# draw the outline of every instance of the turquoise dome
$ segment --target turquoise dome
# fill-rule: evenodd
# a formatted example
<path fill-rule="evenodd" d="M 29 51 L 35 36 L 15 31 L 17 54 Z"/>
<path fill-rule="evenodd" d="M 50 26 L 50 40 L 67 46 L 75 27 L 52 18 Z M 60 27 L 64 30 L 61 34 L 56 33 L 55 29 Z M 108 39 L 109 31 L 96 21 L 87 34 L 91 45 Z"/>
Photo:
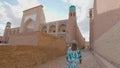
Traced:
<path fill-rule="evenodd" d="M 7 22 L 7 26 L 11 26 L 11 22 Z"/>
<path fill-rule="evenodd" d="M 71 12 L 76 10 L 76 7 L 73 5 L 71 5 L 69 9 L 70 9 L 70 13 Z"/>

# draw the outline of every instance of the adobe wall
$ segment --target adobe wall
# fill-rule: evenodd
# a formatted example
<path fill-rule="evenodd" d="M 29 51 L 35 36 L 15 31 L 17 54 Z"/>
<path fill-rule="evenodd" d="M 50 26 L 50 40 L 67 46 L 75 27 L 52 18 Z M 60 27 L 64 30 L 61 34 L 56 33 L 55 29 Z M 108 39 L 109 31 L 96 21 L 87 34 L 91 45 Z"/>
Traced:
<path fill-rule="evenodd" d="M 95 46 L 94 47 L 95 51 L 109 61 L 114 64 L 118 66 L 120 65 L 120 22 L 118 23 L 111 28 L 100 37 L 100 38 L 96 40 L 94 44 Z"/>
<path fill-rule="evenodd" d="M 81 48 L 86 47 L 85 40 L 85 39 L 82 35 L 78 27 L 76 29 L 76 35 L 75 33 L 76 39 L 77 43 L 78 41 L 78 46 Z"/>
<path fill-rule="evenodd" d="M 95 0 L 96 4 L 97 4 L 96 9 L 98 14 L 100 14 L 111 11 L 117 9 L 119 9 L 120 8 L 119 4 L 120 6 L 120 1 L 118 0 Z"/>
<path fill-rule="evenodd" d="M 61 50 L 63 51 L 53 48 L 49 48 L 49 46 L 47 47 L 48 46 L 40 48 L 39 46 L 13 46 L 7 45 L 9 46 L 5 45 L 2 45 L 4 46 L 0 46 L 0 68 L 34 68 L 38 65 L 45 63 L 49 61 L 57 58 L 61 56 L 65 55 L 66 50 L 63 48 L 65 50 Z M 64 44 L 60 45 L 58 43 L 58 46 L 62 46 L 60 47 L 64 46 Z"/>
<path fill-rule="evenodd" d="M 33 45 L 38 45 L 38 37 L 36 32 L 26 32 L 28 33 L 23 33 L 12 35 L 10 35 L 8 43 L 10 45 L 30 45 L 28 46 Z"/>
<path fill-rule="evenodd" d="M 13 45 L 0 46 L 0 68 L 34 68 L 36 66 L 51 60 L 53 59 L 57 59 L 55 58 L 65 55 L 66 51 L 66 42 L 64 38 L 57 38 L 51 35 L 39 32 L 34 32 L 33 35 L 32 35 L 32 32 L 31 35 L 34 36 L 35 38 L 34 34 L 35 35 L 34 33 L 38 34 L 37 35 L 37 38 L 39 42 L 38 45 L 39 46 L 34 45 L 30 46 L 19 45 L 11 46 Z M 29 37 L 30 39 L 29 35 L 27 38 L 26 35 L 23 35 L 24 39 L 28 38 Z M 19 40 L 19 39 L 15 40 L 13 41 L 15 42 Z M 22 39 L 21 41 L 18 41 L 22 43 Z M 35 41 L 35 40 L 36 39 L 32 40 Z M 30 41 L 29 43 L 31 43 Z"/>
<path fill-rule="evenodd" d="M 39 43 L 38 41 L 38 43 L 39 47 L 43 48 L 43 47 L 47 48 L 46 47 L 49 49 L 47 50 L 52 49 L 57 50 L 55 49 L 59 50 L 61 50 L 59 51 L 64 53 L 64 51 L 66 47 L 66 40 L 64 38 L 56 37 L 45 33 L 37 32 L 39 33 L 38 38 Z"/>
<path fill-rule="evenodd" d="M 119 28 L 120 30 L 120 21 L 119 23 L 120 17 L 120 9 L 119 4 L 120 6 L 120 1 L 118 0 L 112 1 L 114 0 L 95 0 L 94 9 L 94 21 L 92 22 L 93 26 L 92 24 L 93 29 L 92 27 L 93 31 L 92 29 L 93 32 L 91 36 L 92 36 L 93 40 L 92 39 L 93 43 L 92 41 L 94 48 L 95 52 L 97 53 L 104 58 L 115 65 L 119 66 L 120 64 L 120 58 L 119 60 L 120 54 L 119 56 L 120 52 L 120 48 L 119 44 L 120 40 L 119 36 L 120 34 Z"/>
<path fill-rule="evenodd" d="M 118 0 L 112 1 L 114 0 L 95 0 L 94 9 L 94 18 L 93 27 L 93 31 L 94 37 L 93 35 L 94 40 L 92 41 L 95 41 L 97 39 L 108 30 L 115 24 L 119 21 L 120 17 L 119 18 L 120 14 L 120 9 L 119 4 L 120 6 L 120 1 Z"/>

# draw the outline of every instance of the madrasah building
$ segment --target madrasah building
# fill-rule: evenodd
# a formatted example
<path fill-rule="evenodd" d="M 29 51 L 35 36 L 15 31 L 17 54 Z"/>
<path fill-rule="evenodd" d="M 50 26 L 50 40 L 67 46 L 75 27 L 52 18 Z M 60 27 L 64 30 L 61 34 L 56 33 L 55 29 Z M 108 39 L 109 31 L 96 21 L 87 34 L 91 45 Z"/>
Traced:
<path fill-rule="evenodd" d="M 33 42 L 36 38 L 35 37 L 36 34 L 34 33 L 40 31 L 40 32 L 49 34 L 56 37 L 61 38 L 61 37 L 66 39 L 66 43 L 68 43 L 73 40 L 76 40 L 77 42 L 80 46 L 84 46 L 85 44 L 85 39 L 82 35 L 77 25 L 76 14 L 76 7 L 73 5 L 69 7 L 69 10 L 68 19 L 55 21 L 51 22 L 48 22 L 46 23 L 45 17 L 43 9 L 43 6 L 41 5 L 34 7 L 27 10 L 23 11 L 23 15 L 20 27 L 15 28 L 11 28 L 11 23 L 9 22 L 7 22 L 6 27 L 4 32 L 3 41 L 9 44 L 14 45 L 24 45 L 35 44 L 35 42 Z M 25 42 L 20 43 L 21 40 L 27 41 Z M 32 42 L 30 42 L 31 40 Z"/>

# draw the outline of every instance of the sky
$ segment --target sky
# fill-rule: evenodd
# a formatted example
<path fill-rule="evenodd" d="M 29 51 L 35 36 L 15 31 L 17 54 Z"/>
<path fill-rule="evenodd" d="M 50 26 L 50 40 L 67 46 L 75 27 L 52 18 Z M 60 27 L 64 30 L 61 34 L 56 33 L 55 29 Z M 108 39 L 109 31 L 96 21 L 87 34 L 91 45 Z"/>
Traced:
<path fill-rule="evenodd" d="M 46 22 L 54 21 L 59 20 L 68 19 L 69 6 L 71 5 L 75 5 L 76 6 L 77 18 L 77 23 L 82 34 L 85 38 L 87 42 L 89 39 L 89 9 L 93 7 L 93 0 L 0 0 L 0 36 L 3 36 L 4 31 L 6 23 L 7 21 L 8 23 L 8 21 L 12 23 L 12 28 L 17 27 L 19 27 L 20 26 L 23 13 L 24 10 L 40 5 L 41 5 L 45 6 L 43 8 L 46 19 Z"/>

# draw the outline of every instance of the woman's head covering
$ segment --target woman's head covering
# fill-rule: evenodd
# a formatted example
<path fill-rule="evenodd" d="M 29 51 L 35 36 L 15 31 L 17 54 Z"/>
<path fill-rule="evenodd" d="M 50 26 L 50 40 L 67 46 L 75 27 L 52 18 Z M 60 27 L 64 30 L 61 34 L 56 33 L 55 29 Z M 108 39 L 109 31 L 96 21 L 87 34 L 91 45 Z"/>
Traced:
<path fill-rule="evenodd" d="M 73 44 L 77 44 L 76 41 L 77 40 L 72 40 L 71 43 Z"/>
<path fill-rule="evenodd" d="M 72 46 L 72 44 L 77 44 L 76 41 L 77 40 L 74 40 L 70 41 L 68 44 L 67 42 L 67 46 Z"/>

